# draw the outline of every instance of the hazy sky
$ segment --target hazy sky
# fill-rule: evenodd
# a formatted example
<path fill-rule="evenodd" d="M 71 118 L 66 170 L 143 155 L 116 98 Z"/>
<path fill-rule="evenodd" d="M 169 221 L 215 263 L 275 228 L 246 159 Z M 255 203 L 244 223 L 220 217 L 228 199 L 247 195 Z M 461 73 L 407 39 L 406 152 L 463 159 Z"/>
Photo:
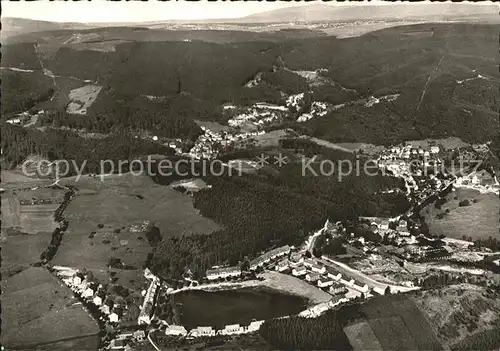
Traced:
<path fill-rule="evenodd" d="M 138 1 L 109 1 L 105 0 L 77 1 L 57 1 L 40 0 L 36 1 L 1 1 L 3 17 L 17 17 L 60 22 L 137 22 L 162 20 L 236 18 L 243 17 L 255 13 L 273 10 L 286 7 L 308 5 L 313 2 L 292 2 L 278 1 L 274 2 L 260 1 L 223 1 L 211 2 L 204 0 L 196 2 L 178 1 L 174 0 L 166 1 L 151 0 L 146 2 Z M 374 4 L 385 6 L 401 6 L 406 7 L 419 5 L 409 3 L 399 4 L 375 0 L 370 2 L 370 6 Z M 316 3 L 328 4 L 332 6 L 359 6 L 366 5 L 366 2 L 347 3 L 325 2 L 317 0 Z M 490 2 L 486 2 L 477 5 L 486 5 Z"/>
<path fill-rule="evenodd" d="M 7 17 L 18 17 L 61 22 L 134 22 L 176 19 L 203 19 L 226 18 L 236 18 L 255 13 L 293 6 L 303 6 L 311 3 L 300 3 L 279 1 L 273 2 L 260 1 L 210 2 L 203 0 L 196 2 L 177 1 L 173 0 L 164 2 L 153 0 L 147 2 L 129 1 L 112 2 L 104 0 L 80 1 L 76 2 L 70 1 L 56 1 L 40 0 L 38 1 L 17 1 L 13 2 L 7 1 L 2 1 L 2 16 Z M 331 6 L 340 6 L 332 1 Z M 373 5 L 378 1 L 372 1 Z M 344 2 L 341 6 L 346 6 Z"/>

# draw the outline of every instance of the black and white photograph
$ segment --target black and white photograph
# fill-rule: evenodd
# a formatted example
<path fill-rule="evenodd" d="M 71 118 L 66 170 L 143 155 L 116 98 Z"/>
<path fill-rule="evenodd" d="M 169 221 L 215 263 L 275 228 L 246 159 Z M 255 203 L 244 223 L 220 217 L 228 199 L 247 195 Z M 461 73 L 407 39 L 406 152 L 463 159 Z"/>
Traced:
<path fill-rule="evenodd" d="M 500 2 L 290 1 L 114 1 L 1 1 L 1 187 L 1 334 L 1 351 L 294 351 L 500 351 L 500 205 L 499 196 Z"/>

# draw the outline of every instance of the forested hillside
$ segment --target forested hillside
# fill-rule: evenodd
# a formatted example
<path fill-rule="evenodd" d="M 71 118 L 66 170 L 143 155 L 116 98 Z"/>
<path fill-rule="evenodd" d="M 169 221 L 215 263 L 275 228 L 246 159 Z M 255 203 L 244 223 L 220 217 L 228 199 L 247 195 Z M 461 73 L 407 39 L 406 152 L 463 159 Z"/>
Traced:
<path fill-rule="evenodd" d="M 276 349 L 285 350 L 308 350 L 315 349 L 343 351 L 348 351 L 353 349 L 348 339 L 343 330 L 343 327 L 338 318 L 336 312 L 331 311 L 317 318 L 310 319 L 294 316 L 288 318 L 269 320 L 264 323 L 261 327 L 259 333 L 264 339 Z"/>
<path fill-rule="evenodd" d="M 312 100 L 346 105 L 303 123 L 290 123 L 295 128 L 299 128 L 314 136 L 332 141 L 388 144 L 410 139 L 456 136 L 471 142 L 492 140 L 499 132 L 495 108 L 498 102 L 494 87 L 498 84 L 495 45 L 499 26 L 470 24 L 422 24 L 381 30 L 358 37 L 339 40 L 335 37 L 325 36 L 292 39 L 293 31 L 270 40 L 269 33 L 242 34 L 239 41 L 217 43 L 200 41 L 147 41 L 143 36 L 157 32 L 143 28 L 111 28 L 81 31 L 82 38 L 76 40 L 66 31 L 37 33 L 44 41 L 37 49 L 45 67 L 60 76 L 92 81 L 103 88 L 80 122 L 69 116 L 58 118 L 57 125 L 71 125 L 95 131 L 108 132 L 112 129 L 148 128 L 162 135 L 182 137 L 198 133 L 190 121 L 197 119 L 225 122 L 219 110 L 222 103 L 244 105 L 262 101 L 283 104 L 285 95 L 312 91 Z M 49 78 L 36 72 L 25 77 L 4 73 L 4 83 L 18 93 L 4 97 L 3 109 L 8 113 L 30 106 L 45 90 Z M 39 70 L 32 44 L 6 45 L 3 50 L 10 66 L 18 62 Z M 353 102 L 373 95 L 375 99 L 394 94 L 392 99 L 367 104 Z M 252 87 L 244 85 L 256 78 L 259 73 L 262 80 Z M 72 44 L 63 44 L 64 32 Z M 36 87 L 36 94 L 22 86 Z M 307 74 L 317 76 L 311 80 L 304 78 Z M 54 102 L 54 109 L 65 110 Z"/>
<path fill-rule="evenodd" d="M 39 72 L 33 72 L 29 73 L 23 72 L 18 72 L 7 70 L 1 70 L 2 90 L 2 99 L 1 110 L 3 119 L 10 114 L 19 113 L 30 109 L 39 103 L 50 99 L 54 93 L 54 87 L 51 79 Z"/>
<path fill-rule="evenodd" d="M 174 154 L 173 150 L 152 142 L 134 138 L 130 135 L 125 133 L 118 133 L 102 139 L 92 139 L 80 137 L 74 132 L 59 130 L 48 128 L 43 131 L 35 129 L 30 129 L 6 123 L 2 124 L 2 137 L 1 144 L 4 160 L 8 163 L 15 165 L 25 160 L 29 155 L 36 154 L 55 160 L 75 161 L 78 167 L 83 167 L 83 173 L 99 173 L 101 160 L 109 160 L 115 162 L 117 168 L 118 160 L 132 160 L 140 156 L 150 154 Z M 102 170 L 108 172 L 110 170 Z"/>
<path fill-rule="evenodd" d="M 304 178 L 301 174 L 300 165 L 296 164 L 287 167 L 280 172 L 264 172 L 254 175 L 210 177 L 205 180 L 212 186 L 195 194 L 194 203 L 203 216 L 213 219 L 225 228 L 210 235 L 196 235 L 164 239 L 154 254 L 153 265 L 154 270 L 164 277 L 178 278 L 186 265 L 197 268 L 197 273 L 203 275 L 206 269 L 222 263 L 236 264 L 248 257 L 253 257 L 270 246 L 291 245 L 299 245 L 311 232 L 321 227 L 327 218 L 331 220 L 338 220 L 362 216 L 387 216 L 399 214 L 408 208 L 408 203 L 404 195 L 390 194 L 379 194 L 380 190 L 396 188 L 402 186 L 401 182 L 394 178 L 360 176 L 352 175 L 340 181 L 335 177 L 309 175 Z"/>

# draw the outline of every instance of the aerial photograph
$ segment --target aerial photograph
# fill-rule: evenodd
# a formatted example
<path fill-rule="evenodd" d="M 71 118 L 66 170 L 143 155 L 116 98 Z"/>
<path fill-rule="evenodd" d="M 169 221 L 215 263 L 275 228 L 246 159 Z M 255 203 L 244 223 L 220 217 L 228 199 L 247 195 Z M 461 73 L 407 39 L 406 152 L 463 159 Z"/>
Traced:
<path fill-rule="evenodd" d="M 248 351 L 287 350 L 384 351 L 500 351 L 500 182 L 499 64 L 500 4 L 492 2 L 452 2 L 216 1 L 54 1 L 1 2 L 1 236 L 1 351 L 168 351 Z"/>

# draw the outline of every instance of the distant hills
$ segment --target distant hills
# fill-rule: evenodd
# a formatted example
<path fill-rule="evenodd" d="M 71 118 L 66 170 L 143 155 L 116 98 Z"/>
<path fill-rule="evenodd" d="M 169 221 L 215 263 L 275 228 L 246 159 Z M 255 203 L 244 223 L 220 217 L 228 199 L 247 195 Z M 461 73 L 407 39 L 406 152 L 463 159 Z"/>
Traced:
<path fill-rule="evenodd" d="M 494 4 L 488 5 L 480 5 L 460 3 L 427 3 L 413 4 L 405 3 L 403 4 L 379 5 L 351 5 L 347 6 L 341 5 L 314 4 L 307 6 L 298 6 L 275 10 L 251 15 L 239 20 L 241 22 L 257 23 L 284 22 L 311 22 L 334 21 L 375 20 L 414 20 L 419 19 L 432 21 L 433 20 L 445 20 L 458 19 L 466 17 L 487 16 L 498 16 L 499 6 Z"/>
<path fill-rule="evenodd" d="M 75 30 L 84 29 L 95 27 L 87 24 L 81 23 L 77 23 L 67 22 L 63 23 L 35 20 L 22 18 L 10 17 L 4 18 L 2 20 L 2 37 L 7 37 L 9 36 L 27 33 L 58 30 L 71 29 Z"/>
<path fill-rule="evenodd" d="M 137 23 L 77 23 L 67 22 L 63 23 L 19 18 L 2 18 L 2 37 L 7 38 L 15 35 L 39 32 L 65 30 L 83 30 L 92 28 L 113 27 L 122 27 L 165 28 L 175 24 L 184 24 L 195 23 L 204 24 L 215 23 L 238 24 L 290 23 L 297 22 L 333 22 L 382 20 L 393 21 L 422 21 L 426 22 L 456 20 L 463 21 L 500 22 L 498 14 L 500 9 L 499 5 L 493 3 L 485 5 L 466 3 L 397 3 L 389 5 L 359 4 L 352 5 L 315 3 L 310 5 L 294 6 L 250 15 L 242 18 L 198 20 L 174 20 Z"/>

